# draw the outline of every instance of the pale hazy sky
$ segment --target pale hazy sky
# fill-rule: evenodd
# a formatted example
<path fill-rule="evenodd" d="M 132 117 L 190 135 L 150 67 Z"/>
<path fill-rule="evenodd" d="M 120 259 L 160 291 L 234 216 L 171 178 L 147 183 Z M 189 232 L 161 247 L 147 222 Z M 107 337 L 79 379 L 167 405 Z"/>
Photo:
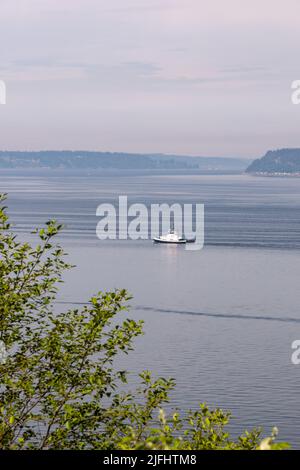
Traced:
<path fill-rule="evenodd" d="M 0 0 L 0 79 L 5 81 L 7 86 L 7 105 L 0 105 L 0 121 L 1 149 L 81 149 L 142 152 L 156 152 L 216 156 L 259 156 L 270 148 L 300 146 L 300 106 L 291 105 L 291 82 L 300 78 L 299 54 L 300 50 L 300 0 L 28 0 Z"/>

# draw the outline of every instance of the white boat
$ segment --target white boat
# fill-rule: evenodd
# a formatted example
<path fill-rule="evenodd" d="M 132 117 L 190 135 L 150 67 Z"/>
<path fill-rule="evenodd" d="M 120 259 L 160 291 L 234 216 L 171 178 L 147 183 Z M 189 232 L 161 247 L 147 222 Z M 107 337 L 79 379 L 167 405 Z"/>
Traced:
<path fill-rule="evenodd" d="M 187 241 L 185 238 L 179 237 L 179 236 L 176 231 L 172 230 L 170 230 L 167 235 L 162 235 L 158 237 L 154 237 L 153 240 L 154 242 L 159 243 L 179 244 L 183 244 L 188 242 Z"/>

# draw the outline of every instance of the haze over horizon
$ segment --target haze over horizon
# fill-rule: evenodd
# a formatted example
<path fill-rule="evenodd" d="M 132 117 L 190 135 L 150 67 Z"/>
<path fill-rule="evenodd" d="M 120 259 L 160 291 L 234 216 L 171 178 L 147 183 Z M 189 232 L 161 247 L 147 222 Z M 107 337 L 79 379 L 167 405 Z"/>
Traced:
<path fill-rule="evenodd" d="M 33 150 L 64 149 L 143 153 L 161 153 L 183 155 L 257 158 L 274 148 L 300 147 L 299 127 L 300 119 L 300 106 L 291 105 L 291 82 L 300 78 L 296 57 L 300 34 L 298 20 L 299 5 L 297 0 L 278 1 L 264 0 L 243 3 L 237 0 L 227 0 L 225 10 L 220 0 L 212 0 L 208 3 L 197 0 L 114 0 L 108 3 L 103 0 L 45 0 L 41 3 L 36 0 L 1 0 L 0 37 L 2 44 L 0 71 L 0 79 L 5 81 L 7 88 L 7 104 L 0 107 L 1 150 Z"/>

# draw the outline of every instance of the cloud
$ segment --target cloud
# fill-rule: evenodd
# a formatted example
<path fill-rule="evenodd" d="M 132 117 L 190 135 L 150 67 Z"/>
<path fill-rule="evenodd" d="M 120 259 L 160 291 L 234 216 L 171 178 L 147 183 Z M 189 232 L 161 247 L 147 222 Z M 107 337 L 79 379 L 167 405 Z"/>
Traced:
<path fill-rule="evenodd" d="M 225 153 L 239 149 L 242 154 L 258 154 L 265 150 L 264 145 L 269 146 L 272 122 L 277 133 L 279 121 L 284 135 L 294 144 L 298 137 L 298 127 L 294 109 L 290 109 L 289 87 L 291 82 L 299 77 L 295 46 L 300 40 L 297 12 L 299 0 L 254 0 L 248 3 L 237 0 L 222 0 L 113 0 L 21 0 L 1 0 L 0 39 L 3 46 L 0 67 L 0 78 L 7 83 L 9 97 L 7 107 L 1 107 L 2 145 L 8 147 L 17 143 L 21 147 L 39 138 L 38 144 L 51 147 L 50 137 L 61 148 L 70 136 L 69 148 L 78 143 L 82 147 L 104 146 L 113 150 L 118 143 L 122 150 L 184 152 L 184 145 L 190 153 L 216 154 L 223 147 Z"/>

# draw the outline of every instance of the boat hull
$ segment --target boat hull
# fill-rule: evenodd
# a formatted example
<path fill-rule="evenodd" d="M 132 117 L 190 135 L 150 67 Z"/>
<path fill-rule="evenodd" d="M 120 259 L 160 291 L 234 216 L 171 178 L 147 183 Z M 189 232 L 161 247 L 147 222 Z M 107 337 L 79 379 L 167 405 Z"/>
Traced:
<path fill-rule="evenodd" d="M 184 240 L 179 240 L 173 241 L 169 240 L 165 240 L 157 238 L 155 238 L 152 240 L 156 243 L 171 244 L 185 244 L 187 241 L 183 239 Z"/>

